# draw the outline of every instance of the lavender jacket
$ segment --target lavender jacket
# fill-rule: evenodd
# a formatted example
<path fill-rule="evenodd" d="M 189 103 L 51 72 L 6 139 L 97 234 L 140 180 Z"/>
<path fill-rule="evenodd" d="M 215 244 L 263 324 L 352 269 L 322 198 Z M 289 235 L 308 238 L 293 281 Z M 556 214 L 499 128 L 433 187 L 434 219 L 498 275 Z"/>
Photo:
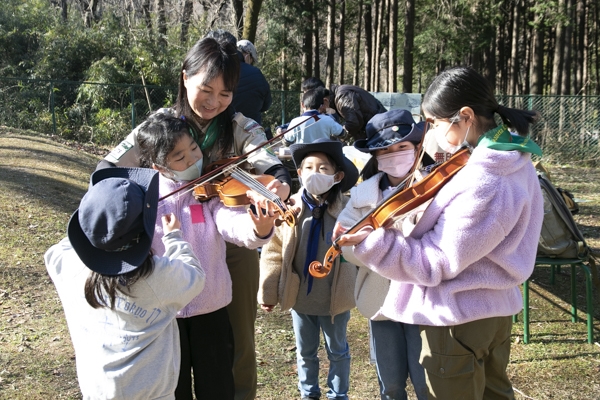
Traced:
<path fill-rule="evenodd" d="M 484 147 L 477 147 L 465 167 L 439 191 L 409 236 L 404 237 L 400 231 L 393 229 L 377 229 L 353 249 L 355 256 L 369 268 L 392 281 L 381 312 L 388 318 L 406 323 L 439 326 L 450 326 L 490 317 L 514 315 L 523 307 L 520 286 L 532 273 L 543 219 L 543 201 L 537 176 L 528 153 L 492 150 Z"/>
<path fill-rule="evenodd" d="M 183 238 L 189 242 L 201 265 L 205 272 L 206 277 L 204 290 L 177 314 L 177 318 L 185 318 L 213 312 L 224 307 L 232 301 L 232 284 L 230 274 L 226 262 L 226 241 L 253 249 L 263 245 L 269 241 L 272 234 L 262 240 L 254 234 L 254 226 L 244 207 L 229 208 L 223 205 L 217 197 L 206 202 L 200 203 L 196 201 L 191 192 L 183 191 L 159 202 L 157 220 L 152 246 L 154 254 L 163 254 L 164 246 L 161 240 L 163 233 L 160 219 L 163 214 L 174 213 L 181 222 L 181 230 L 183 234 Z M 159 193 L 161 197 L 172 192 L 183 185 L 160 175 L 159 180 Z"/>

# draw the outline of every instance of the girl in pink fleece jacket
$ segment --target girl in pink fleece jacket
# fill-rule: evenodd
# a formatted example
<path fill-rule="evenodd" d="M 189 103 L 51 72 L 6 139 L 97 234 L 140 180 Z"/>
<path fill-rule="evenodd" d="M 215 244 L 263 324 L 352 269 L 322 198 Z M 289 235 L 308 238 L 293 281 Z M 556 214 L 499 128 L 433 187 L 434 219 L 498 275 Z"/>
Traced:
<path fill-rule="evenodd" d="M 510 355 L 511 316 L 519 312 L 522 306 L 520 286 L 530 275 L 533 269 L 543 216 L 543 203 L 537 176 L 531 161 L 531 153 L 541 155 L 541 149 L 525 136 L 538 115 L 534 112 L 503 107 L 497 103 L 490 84 L 478 73 L 469 67 L 457 67 L 442 72 L 432 83 L 423 98 L 422 108 L 429 125 L 429 135 L 434 135 L 441 148 L 452 154 L 465 145 L 472 151 L 469 161 L 436 195 L 410 234 L 405 236 L 397 228 L 367 230 L 340 236 L 339 245 L 354 245 L 354 255 L 366 266 L 392 282 L 381 312 L 392 320 L 421 325 L 422 348 L 420 362 L 425 369 L 430 397 L 437 399 L 513 399 L 514 395 L 506 370 Z M 334 234 L 342 234 L 347 227 L 338 226 Z M 498 126 L 494 119 L 496 113 L 504 123 Z"/>
<path fill-rule="evenodd" d="M 266 244 L 272 235 L 275 217 L 271 210 L 259 211 L 256 216 L 250 209 L 225 207 L 217 197 L 201 203 L 195 200 L 190 190 L 183 190 L 159 202 L 161 214 L 174 213 L 180 221 L 183 236 L 190 244 L 206 274 L 205 290 L 177 313 L 181 351 L 181 368 L 175 395 L 177 399 L 192 399 L 192 368 L 194 391 L 197 399 L 234 399 L 233 362 L 233 334 L 226 307 L 232 301 L 232 282 L 226 262 L 226 241 L 250 248 L 255 248 Z M 163 114 L 155 114 L 140 126 L 136 139 L 140 150 L 142 167 L 151 167 L 159 171 L 159 196 L 163 197 L 202 175 L 203 154 L 189 132 L 187 124 L 184 120 Z M 164 246 L 160 240 L 162 236 L 162 228 L 157 221 L 152 248 L 155 253 L 162 254 Z"/>

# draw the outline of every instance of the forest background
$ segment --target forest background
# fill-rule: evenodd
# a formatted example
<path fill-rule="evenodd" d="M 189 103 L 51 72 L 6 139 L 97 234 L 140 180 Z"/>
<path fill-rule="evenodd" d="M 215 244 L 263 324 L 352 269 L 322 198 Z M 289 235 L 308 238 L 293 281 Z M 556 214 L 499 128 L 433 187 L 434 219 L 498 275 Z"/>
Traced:
<path fill-rule="evenodd" d="M 272 128 L 300 114 L 298 95 L 302 80 L 313 75 L 320 78 L 327 84 L 354 84 L 373 92 L 423 93 L 436 74 L 453 65 L 472 65 L 492 82 L 502 105 L 538 110 L 544 118 L 531 134 L 553 160 L 576 160 L 595 167 L 600 157 L 600 78 L 599 22 L 600 0 L 324 0 L 4 0 L 0 12 L 0 125 L 59 135 L 64 139 L 114 146 L 153 110 L 173 105 L 182 61 L 188 49 L 210 30 L 221 28 L 252 41 L 259 52 L 259 66 L 272 87 L 273 105 L 263 117 L 263 126 Z"/>
<path fill-rule="evenodd" d="M 564 163 L 551 166 L 557 184 L 573 192 L 582 202 L 577 221 L 591 246 L 600 246 L 600 194 L 598 168 L 599 153 L 600 110 L 599 0 L 345 0 L 96 0 L 3 0 L 0 9 L 0 124 L 34 131 L 0 127 L 0 352 L 0 399 L 79 398 L 72 350 L 62 308 L 42 263 L 43 251 L 64 236 L 64 225 L 86 190 L 89 174 L 105 150 L 87 143 L 113 144 L 131 131 L 133 110 L 139 109 L 138 120 L 151 110 L 171 104 L 185 52 L 210 29 L 222 28 L 254 42 L 259 52 L 259 65 L 275 94 L 273 110 L 290 92 L 294 109 L 299 112 L 297 92 L 304 77 L 317 76 L 327 83 L 351 83 L 372 91 L 422 93 L 438 71 L 456 64 L 472 65 L 490 79 L 501 102 L 540 110 L 548 140 L 540 140 L 546 154 L 553 143 Z M 597 399 L 600 388 L 599 297 L 595 292 L 593 322 L 594 344 L 588 345 L 584 322 L 571 323 L 569 311 L 573 298 L 579 299 L 580 313 L 585 312 L 585 281 L 579 272 L 575 298 L 567 267 L 558 276 L 556 285 L 549 284 L 548 271 L 537 267 L 531 280 L 531 344 L 523 345 L 522 319 L 513 328 L 514 343 L 509 372 L 520 399 Z M 296 394 L 295 352 L 288 313 L 259 314 L 257 333 L 261 399 L 293 398 Z M 368 364 L 368 330 L 362 318 L 352 318 L 353 397 L 364 399 L 377 398 L 377 382 L 373 367 Z M 574 142 L 587 151 L 567 151 Z M 93 157 L 80 149 L 92 148 Z"/>
<path fill-rule="evenodd" d="M 598 42 L 599 0 L 327 0 L 5 0 L 0 13 L 0 76 L 120 83 L 141 83 L 155 85 L 172 85 L 176 83 L 181 62 L 188 48 L 211 29 L 222 28 L 229 30 L 240 39 L 250 39 L 258 49 L 261 68 L 274 89 L 297 90 L 303 78 L 317 76 L 327 83 L 351 83 L 372 91 L 421 93 L 437 72 L 450 65 L 468 64 L 479 70 L 493 82 L 499 94 L 598 95 L 600 62 Z"/>

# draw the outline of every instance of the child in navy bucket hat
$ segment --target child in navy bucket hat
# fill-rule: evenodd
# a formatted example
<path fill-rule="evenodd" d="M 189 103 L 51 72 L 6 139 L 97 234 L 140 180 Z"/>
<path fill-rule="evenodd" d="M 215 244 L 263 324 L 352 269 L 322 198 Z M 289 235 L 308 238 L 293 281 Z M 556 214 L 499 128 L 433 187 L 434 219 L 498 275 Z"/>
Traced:
<path fill-rule="evenodd" d="M 205 273 L 188 243 L 182 239 L 179 220 L 173 215 L 163 215 L 165 253 L 161 256 L 153 255 L 151 250 L 158 205 L 158 176 L 155 170 L 138 168 L 104 168 L 92 173 L 89 188 L 68 223 L 68 237 L 49 248 L 44 257 L 47 270 L 56 288 L 62 303 L 75 352 L 79 385 L 84 398 L 139 399 L 158 398 L 173 399 L 179 373 L 180 357 L 176 312 L 204 289 Z"/>
<path fill-rule="evenodd" d="M 310 262 L 323 259 L 331 244 L 330 239 L 336 219 L 349 198 L 344 193 L 356 184 L 358 171 L 352 162 L 344 156 L 341 142 L 328 139 L 318 139 L 311 143 L 294 144 L 290 146 L 292 158 L 296 166 L 302 185 L 299 191 L 290 198 L 299 209 L 296 227 L 282 225 L 277 228 L 271 241 L 264 246 L 261 255 L 258 300 L 263 310 L 271 311 L 277 303 L 284 310 L 291 309 L 293 327 L 297 345 L 298 388 L 302 399 L 317 399 L 324 396 L 318 383 L 319 367 L 317 353 L 320 342 L 320 331 L 325 335 L 327 353 L 330 361 L 327 385 L 327 398 L 348 399 L 350 367 L 350 354 L 346 334 L 346 329 L 354 303 L 353 293 L 357 267 L 339 258 L 335 262 L 330 274 L 322 279 L 314 279 L 307 270 Z"/>
<path fill-rule="evenodd" d="M 353 143 L 356 149 L 373 155 L 362 170 L 363 181 L 351 190 L 350 200 L 339 216 L 334 237 L 347 230 L 369 213 L 384 199 L 397 190 L 402 190 L 407 184 L 407 179 L 418 157 L 417 150 L 424 133 L 424 123 L 416 123 L 409 111 L 398 109 L 375 115 L 366 125 L 367 138 Z M 381 398 L 406 398 L 407 380 L 410 376 L 418 400 L 427 399 L 427 389 L 424 370 L 419 361 L 421 346 L 419 326 L 390 320 L 382 314 L 381 309 L 390 287 L 390 280 L 365 267 L 354 255 L 353 246 L 344 246 L 342 249 L 344 258 L 359 266 L 356 282 L 355 299 L 359 312 L 369 320 L 371 344 L 380 386 Z M 416 223 L 417 216 L 427 205 L 423 206 L 395 222 L 393 226 L 408 235 Z M 420 171 L 416 169 L 416 179 L 420 179 Z"/>

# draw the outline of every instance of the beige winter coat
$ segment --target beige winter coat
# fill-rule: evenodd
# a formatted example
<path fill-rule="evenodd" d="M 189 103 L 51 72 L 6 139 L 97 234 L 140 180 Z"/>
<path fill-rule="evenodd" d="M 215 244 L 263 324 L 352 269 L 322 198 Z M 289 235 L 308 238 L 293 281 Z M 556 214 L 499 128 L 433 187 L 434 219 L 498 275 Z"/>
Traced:
<path fill-rule="evenodd" d="M 294 272 L 293 262 L 298 245 L 300 235 L 298 225 L 291 228 L 287 224 L 283 224 L 277 228 L 271 240 L 262 249 L 260 263 L 260 279 L 257 299 L 260 305 L 274 305 L 279 304 L 282 310 L 291 309 L 295 304 L 301 282 L 298 274 Z M 357 270 L 356 266 L 338 257 L 335 261 L 332 271 L 334 275 L 331 291 L 330 312 L 331 317 L 354 308 L 355 304 L 353 293 Z M 334 206 L 327 208 L 327 213 L 336 218 L 348 201 L 347 196 L 343 196 Z M 302 200 L 299 192 L 291 197 L 295 204 L 302 206 L 298 215 L 302 214 L 306 206 Z"/>

